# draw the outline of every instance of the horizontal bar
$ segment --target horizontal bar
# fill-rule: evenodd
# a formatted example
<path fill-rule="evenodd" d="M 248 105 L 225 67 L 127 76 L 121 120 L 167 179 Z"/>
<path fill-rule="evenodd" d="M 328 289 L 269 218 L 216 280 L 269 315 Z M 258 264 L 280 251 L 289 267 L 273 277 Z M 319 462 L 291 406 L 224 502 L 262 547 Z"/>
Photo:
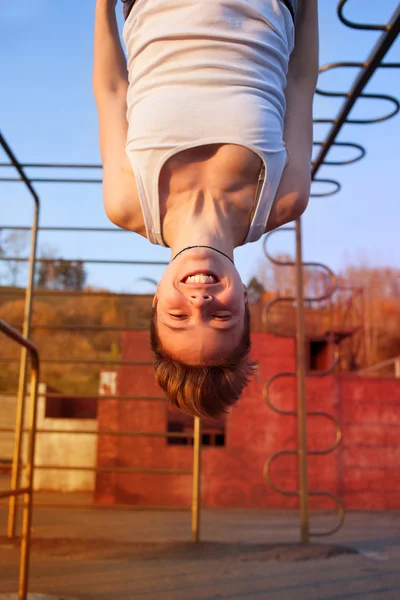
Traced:
<path fill-rule="evenodd" d="M 92 164 L 94 163 L 87 164 L 83 163 L 79 164 L 71 163 L 20 163 L 21 168 L 49 168 L 72 169 L 102 169 L 102 164 Z M 0 167 L 10 167 L 15 166 L 11 163 L 0 163 Z"/>
<path fill-rule="evenodd" d="M 42 263 L 53 263 L 61 260 L 71 262 L 81 262 L 87 264 L 109 264 L 149 266 L 165 266 L 169 264 L 169 262 L 163 261 L 143 261 L 129 260 L 95 259 L 67 258 L 62 259 L 52 258 L 37 258 L 35 262 Z M 0 260 L 6 262 L 29 262 L 30 259 L 27 257 L 0 257 Z"/>
<path fill-rule="evenodd" d="M 15 490 L 4 491 L 0 491 L 0 498 L 5 498 L 14 497 L 22 495 L 26 493 L 31 493 L 32 490 L 30 488 L 26 487 L 27 488 L 19 488 Z"/>
<path fill-rule="evenodd" d="M 80 332 L 85 331 L 100 332 L 125 331 L 123 332 L 132 331 L 140 331 L 137 327 L 119 326 L 114 326 L 76 325 L 59 325 L 50 324 L 46 325 L 32 325 L 30 330 L 46 330 L 67 331 L 71 331 Z M 17 328 L 22 328 L 22 325 L 18 325 L 14 324 L 13 327 Z"/>
<path fill-rule="evenodd" d="M 133 366 L 153 366 L 155 362 L 147 361 L 126 361 L 111 359 L 109 360 L 105 359 L 101 359 L 93 360 L 76 358 L 74 359 L 41 359 L 41 364 L 80 364 L 93 365 L 112 364 L 122 366 L 126 365 Z M 0 362 L 6 362 L 4 363 L 15 362 L 19 362 L 20 358 L 18 357 L 0 357 Z"/>
<path fill-rule="evenodd" d="M 34 293 L 35 297 L 49 296 L 62 297 L 68 296 L 91 297 L 95 297 L 130 298 L 136 294 L 132 293 L 120 293 L 100 291 L 85 291 L 63 290 L 50 290 L 42 288 L 35 288 Z M 2 288 L 1 293 L 4 295 L 9 295 L 15 297 L 25 297 L 25 289 L 18 290 L 10 288 L 11 289 Z M 140 296 L 149 296 L 153 297 L 154 294 L 144 294 Z"/>
<path fill-rule="evenodd" d="M 77 430 L 51 429 L 39 428 L 35 430 L 37 434 L 68 434 L 91 435 L 101 435 L 121 437 L 151 437 L 174 438 L 193 438 L 195 434 L 191 431 L 182 433 L 178 432 L 131 431 L 98 430 Z M 0 428 L 0 433 L 7 433 L 14 432 L 14 428 Z M 29 433 L 29 429 L 23 429 L 23 433 Z"/>
<path fill-rule="evenodd" d="M 94 504 L 95 503 L 90 504 L 86 503 L 76 504 L 37 502 L 38 492 L 33 497 L 33 506 L 37 508 L 55 508 L 88 509 L 93 509 L 100 510 L 104 509 L 111 510 L 128 510 L 151 511 L 181 512 L 191 511 L 191 506 L 182 507 L 159 505 L 148 505 L 112 504 L 100 504 L 102 503 Z M 0 506 L 8 506 L 8 504 L 0 502 Z"/>
<path fill-rule="evenodd" d="M 400 355 L 397 356 L 392 358 L 374 365 L 361 369 L 356 372 L 358 375 L 361 374 L 379 370 L 388 366 L 395 365 L 396 362 L 400 362 Z"/>
<path fill-rule="evenodd" d="M 73 178 L 69 179 L 65 178 L 29 178 L 30 183 L 72 183 L 83 184 L 87 183 L 92 184 L 101 184 L 103 179 L 77 179 Z M 0 177 L 0 181 L 3 182 L 15 183 L 19 183 L 24 181 L 22 178 Z"/>
<path fill-rule="evenodd" d="M 105 395 L 73 395 L 65 393 L 45 393 L 46 398 L 57 398 L 64 399 L 62 398 L 74 399 L 107 400 L 129 400 L 152 401 L 167 401 L 167 398 L 164 396 L 143 396 Z"/>
<path fill-rule="evenodd" d="M 69 471 L 101 472 L 120 473 L 136 473 L 159 474 L 169 474 L 188 475 L 192 475 L 193 471 L 189 469 L 178 469 L 134 467 L 120 467 L 106 466 L 102 467 L 80 466 L 50 465 L 41 465 L 35 464 L 35 470 L 46 470 Z"/>
<path fill-rule="evenodd" d="M 41 394 L 39 391 L 39 396 L 44 396 L 48 398 L 72 399 L 100 401 L 108 401 L 112 400 L 121 401 L 149 401 L 170 402 L 165 396 L 129 396 L 107 395 L 76 395 L 64 393 L 64 394 L 49 393 L 45 393 Z M 13 391 L 7 392 L 8 395 L 17 394 L 17 390 Z"/>
<path fill-rule="evenodd" d="M 38 227 L 38 231 L 46 231 L 69 232 L 108 232 L 129 233 L 133 233 L 128 230 L 115 227 L 96 227 L 98 228 L 90 227 L 66 227 L 46 226 Z M 1 230 L 31 231 L 31 227 L 23 226 L 19 226 L 1 225 Z"/>

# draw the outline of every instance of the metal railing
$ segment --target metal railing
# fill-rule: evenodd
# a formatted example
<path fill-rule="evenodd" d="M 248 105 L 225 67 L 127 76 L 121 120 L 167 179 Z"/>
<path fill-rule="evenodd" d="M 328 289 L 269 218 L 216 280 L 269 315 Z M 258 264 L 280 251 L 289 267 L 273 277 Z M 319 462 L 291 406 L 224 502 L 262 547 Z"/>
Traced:
<path fill-rule="evenodd" d="M 29 275 L 25 298 L 25 306 L 23 326 L 24 335 L 36 330 L 63 331 L 76 332 L 85 331 L 100 332 L 135 331 L 136 327 L 118 326 L 84 326 L 44 324 L 32 325 L 32 301 L 34 286 L 35 265 L 42 262 L 53 262 L 53 259 L 36 258 L 37 237 L 40 231 L 112 232 L 127 233 L 123 230 L 111 227 L 103 228 L 71 227 L 39 227 L 38 222 L 40 201 L 36 192 L 32 186 L 32 182 L 81 183 L 101 183 L 101 179 L 53 178 L 28 178 L 24 171 L 25 168 L 39 167 L 69 169 L 101 169 L 101 165 L 57 164 L 19 163 L 4 137 L 0 133 L 0 143 L 10 159 L 10 163 L 2 163 L 0 166 L 17 168 L 20 178 L 0 177 L 0 181 L 24 182 L 35 201 L 35 214 L 32 228 L 8 226 L 2 226 L 2 230 L 32 230 L 32 244 L 30 257 L 1 257 L 2 261 L 29 262 Z M 200 419 L 194 419 L 193 434 L 187 432 L 183 434 L 164 431 L 113 431 L 103 430 L 87 431 L 38 428 L 37 433 L 41 435 L 53 433 L 86 434 L 100 436 L 161 437 L 166 440 L 180 437 L 193 438 L 193 469 L 146 468 L 89 466 L 37 465 L 37 469 L 88 471 L 99 473 L 111 472 L 116 473 L 135 473 L 191 475 L 193 479 L 191 508 L 192 518 L 192 539 L 196 544 L 200 539 L 201 490 L 201 441 L 202 431 Z M 21 463 L 21 446 L 22 436 L 28 431 L 24 426 L 24 412 L 27 364 L 26 355 L 21 357 L 20 364 L 17 409 L 17 421 L 13 459 L 10 469 L 12 471 L 11 486 L 14 491 L 19 488 Z M 54 358 L 45 355 L 41 360 L 42 365 L 60 365 L 117 366 L 146 367 L 154 364 L 149 361 L 124 360 L 108 358 Z M 118 503 L 111 505 L 95 505 L 91 503 L 52 503 L 35 501 L 35 506 L 73 508 L 125 508 L 170 509 L 168 506 L 129 505 Z M 81 261 L 89 264 L 165 266 L 169 263 L 161 261 L 91 259 Z M 100 402 L 106 399 L 131 402 L 144 400 L 160 402 L 167 402 L 164 396 L 118 395 L 107 395 L 107 399 L 99 395 L 89 395 L 85 397 L 94 399 Z M 129 298 L 131 294 L 111 294 L 107 292 L 95 290 L 90 292 L 69 290 L 61 293 L 66 296 Z M 14 537 L 15 533 L 18 507 L 14 495 L 9 500 L 8 537 Z M 35 297 L 60 295 L 58 290 L 35 290 Z M 46 397 L 55 397 L 82 398 L 82 394 L 50 394 Z M 19 362 L 17 357 L 0 357 L 0 362 L 7 363 Z M 11 433 L 10 428 L 0 428 L 0 433 Z M 10 296 L 16 291 L 8 291 Z"/>
<path fill-rule="evenodd" d="M 0 498 L 16 498 L 22 495 L 24 500 L 21 542 L 21 554 L 19 578 L 18 600 L 27 600 L 30 560 L 32 513 L 33 504 L 32 500 L 34 485 L 34 464 L 36 433 L 37 397 L 40 368 L 39 354 L 35 345 L 29 340 L 24 337 L 16 330 L 0 319 L 0 331 L 25 349 L 30 354 L 31 362 L 30 396 L 29 413 L 29 425 L 28 430 L 29 436 L 26 469 L 26 484 L 24 487 L 18 486 L 5 491 L 0 491 Z M 19 472 L 20 465 L 16 468 Z"/>
<path fill-rule="evenodd" d="M 326 454 L 335 450 L 340 443 L 341 435 L 340 423 L 327 413 L 308 412 L 306 401 L 306 376 L 310 375 L 306 367 L 306 339 L 304 309 L 304 303 L 320 301 L 333 295 L 335 285 L 333 273 L 325 265 L 311 264 L 304 265 L 302 258 L 302 237 L 301 220 L 297 219 L 294 227 L 282 227 L 279 231 L 286 230 L 294 231 L 296 238 L 296 253 L 294 262 L 276 260 L 266 252 L 267 258 L 276 264 L 285 267 L 295 267 L 296 275 L 296 295 L 291 298 L 279 297 L 267 305 L 264 317 L 267 322 L 273 305 L 284 302 L 294 303 L 296 314 L 296 372 L 285 372 L 277 373 L 267 381 L 264 390 L 264 396 L 271 409 L 282 415 L 296 416 L 298 420 L 298 450 L 282 450 L 271 456 L 265 467 L 265 476 L 272 489 L 282 494 L 299 497 L 300 507 L 300 538 L 302 543 L 307 544 L 311 535 L 329 535 L 337 531 L 343 523 L 344 511 L 342 503 L 335 495 L 325 492 L 308 490 L 308 454 Z M 348 92 L 331 92 L 317 88 L 316 93 L 323 96 L 346 98 L 344 104 L 334 119 L 314 119 L 314 123 L 322 123 L 331 125 L 325 140 L 313 142 L 321 148 L 312 164 L 312 181 L 334 186 L 326 192 L 313 193 L 309 196 L 330 196 L 340 191 L 342 185 L 337 180 L 316 178 L 322 165 L 339 166 L 356 162 L 367 153 L 364 147 L 353 142 L 337 142 L 338 136 L 345 124 L 369 124 L 376 123 L 392 118 L 400 109 L 400 102 L 395 98 L 386 94 L 364 94 L 365 87 L 379 68 L 399 68 L 400 63 L 382 63 L 384 58 L 394 43 L 400 31 L 400 5 L 395 11 L 389 23 L 382 25 L 350 22 L 343 14 L 344 8 L 349 0 L 340 0 L 338 7 L 338 16 L 343 24 L 354 29 L 383 31 L 367 60 L 363 62 L 338 62 L 321 67 L 320 73 L 339 68 L 357 68 L 361 71 Z M 339 524 L 328 532 L 310 532 L 308 499 L 310 494 L 329 496 L 339 507 Z M 336 439 L 331 447 L 323 450 L 309 451 L 307 445 L 307 415 L 326 417 L 334 423 L 336 430 Z M 284 490 L 275 486 L 270 476 L 270 467 L 272 462 L 281 456 L 291 454 L 298 456 L 299 490 Z M 283 410 L 272 404 L 270 397 L 270 387 L 278 378 L 297 376 L 297 411 Z M 315 266 L 326 269 L 331 278 L 332 285 L 329 291 L 319 298 L 304 298 L 303 270 L 304 266 Z M 382 117 L 367 119 L 349 119 L 351 110 L 360 98 L 385 100 L 394 106 L 392 110 Z M 333 146 L 354 148 L 359 151 L 355 157 L 345 160 L 327 160 L 328 153 Z M 325 372 L 313 373 L 318 376 L 326 376 L 335 369 L 336 361 Z M 265 237 L 265 245 L 270 237 L 272 232 Z"/>
<path fill-rule="evenodd" d="M 392 358 L 370 366 L 357 371 L 357 375 L 363 376 L 378 372 L 389 367 L 393 368 L 394 372 L 394 377 L 400 379 L 400 355 Z"/>

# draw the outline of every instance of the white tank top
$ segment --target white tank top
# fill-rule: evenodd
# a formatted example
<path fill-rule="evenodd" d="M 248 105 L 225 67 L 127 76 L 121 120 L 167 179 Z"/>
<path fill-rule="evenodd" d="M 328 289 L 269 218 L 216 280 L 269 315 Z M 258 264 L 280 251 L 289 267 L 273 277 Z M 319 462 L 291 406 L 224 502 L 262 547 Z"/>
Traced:
<path fill-rule="evenodd" d="M 283 139 L 285 100 L 284 94 L 289 57 L 294 45 L 294 26 L 290 12 L 280 0 L 137 0 L 131 10 L 123 30 L 128 57 L 129 85 L 127 100 L 128 137 L 126 150 L 136 179 L 148 238 L 150 242 L 165 246 L 161 229 L 159 199 L 159 178 L 162 167 L 171 156 L 186 149 L 207 144 L 237 144 L 248 148 L 260 156 L 264 164 L 265 174 L 259 188 L 246 242 L 256 241 L 263 233 L 285 163 L 286 154 Z"/>

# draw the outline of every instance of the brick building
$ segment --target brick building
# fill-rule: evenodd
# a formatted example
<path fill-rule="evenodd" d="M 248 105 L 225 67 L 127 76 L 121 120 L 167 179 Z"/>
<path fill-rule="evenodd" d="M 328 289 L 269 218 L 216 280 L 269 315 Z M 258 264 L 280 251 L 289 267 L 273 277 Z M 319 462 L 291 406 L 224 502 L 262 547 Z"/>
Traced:
<path fill-rule="evenodd" d="M 331 491 L 343 499 L 346 509 L 400 509 L 400 380 L 392 378 L 363 378 L 354 374 L 339 372 L 324 378 L 307 377 L 308 411 L 326 411 L 338 419 L 343 427 L 343 442 L 334 453 L 309 458 L 309 489 Z M 278 450 L 296 448 L 296 418 L 278 415 L 267 406 L 263 396 L 263 388 L 268 378 L 279 371 L 293 371 L 295 361 L 294 340 L 275 337 L 268 333 L 252 333 L 253 355 L 259 360 L 259 372 L 231 413 L 223 419 L 204 422 L 202 460 L 202 503 L 207 507 L 296 508 L 298 499 L 274 493 L 265 482 L 263 470 L 268 457 Z M 179 474 L 98 472 L 96 483 L 96 502 L 113 503 L 182 507 L 191 505 L 191 474 L 193 454 L 190 437 L 175 438 L 148 436 L 111 436 L 101 435 L 98 447 L 98 466 L 110 466 L 181 470 Z M 173 432 L 190 433 L 193 429 L 192 421 L 160 400 L 123 401 L 104 397 L 98 405 L 98 428 L 118 431 Z M 151 367 L 134 365 L 120 367 L 116 377 L 116 394 L 124 396 L 148 396 L 160 398 Z M 332 421 L 320 416 L 308 416 L 308 449 L 323 449 L 332 445 L 335 439 L 335 428 Z M 123 333 L 123 360 L 151 360 L 148 333 L 144 331 Z M 282 457 L 274 463 L 271 474 L 275 483 L 286 489 L 297 489 L 296 457 Z M 296 399 L 295 378 L 275 381 L 271 389 L 271 398 L 274 404 L 283 408 L 295 408 Z M 321 369 L 329 354 L 329 347 L 317 340 L 309 349 L 309 368 Z M 332 508 L 332 502 L 321 497 L 311 500 L 311 506 L 317 508 Z"/>

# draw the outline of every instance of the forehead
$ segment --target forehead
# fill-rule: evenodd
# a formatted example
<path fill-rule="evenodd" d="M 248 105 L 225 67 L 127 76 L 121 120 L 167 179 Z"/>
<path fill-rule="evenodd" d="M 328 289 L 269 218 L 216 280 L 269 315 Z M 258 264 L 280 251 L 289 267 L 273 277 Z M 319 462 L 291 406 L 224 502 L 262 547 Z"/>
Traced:
<path fill-rule="evenodd" d="M 228 330 L 216 329 L 206 323 L 201 323 L 189 329 L 175 330 L 171 330 L 159 321 L 158 324 L 158 334 L 162 345 L 166 352 L 174 358 L 187 364 L 198 365 L 205 364 L 224 359 L 230 356 L 240 343 L 243 333 L 243 323 L 239 324 L 233 328 Z"/>

